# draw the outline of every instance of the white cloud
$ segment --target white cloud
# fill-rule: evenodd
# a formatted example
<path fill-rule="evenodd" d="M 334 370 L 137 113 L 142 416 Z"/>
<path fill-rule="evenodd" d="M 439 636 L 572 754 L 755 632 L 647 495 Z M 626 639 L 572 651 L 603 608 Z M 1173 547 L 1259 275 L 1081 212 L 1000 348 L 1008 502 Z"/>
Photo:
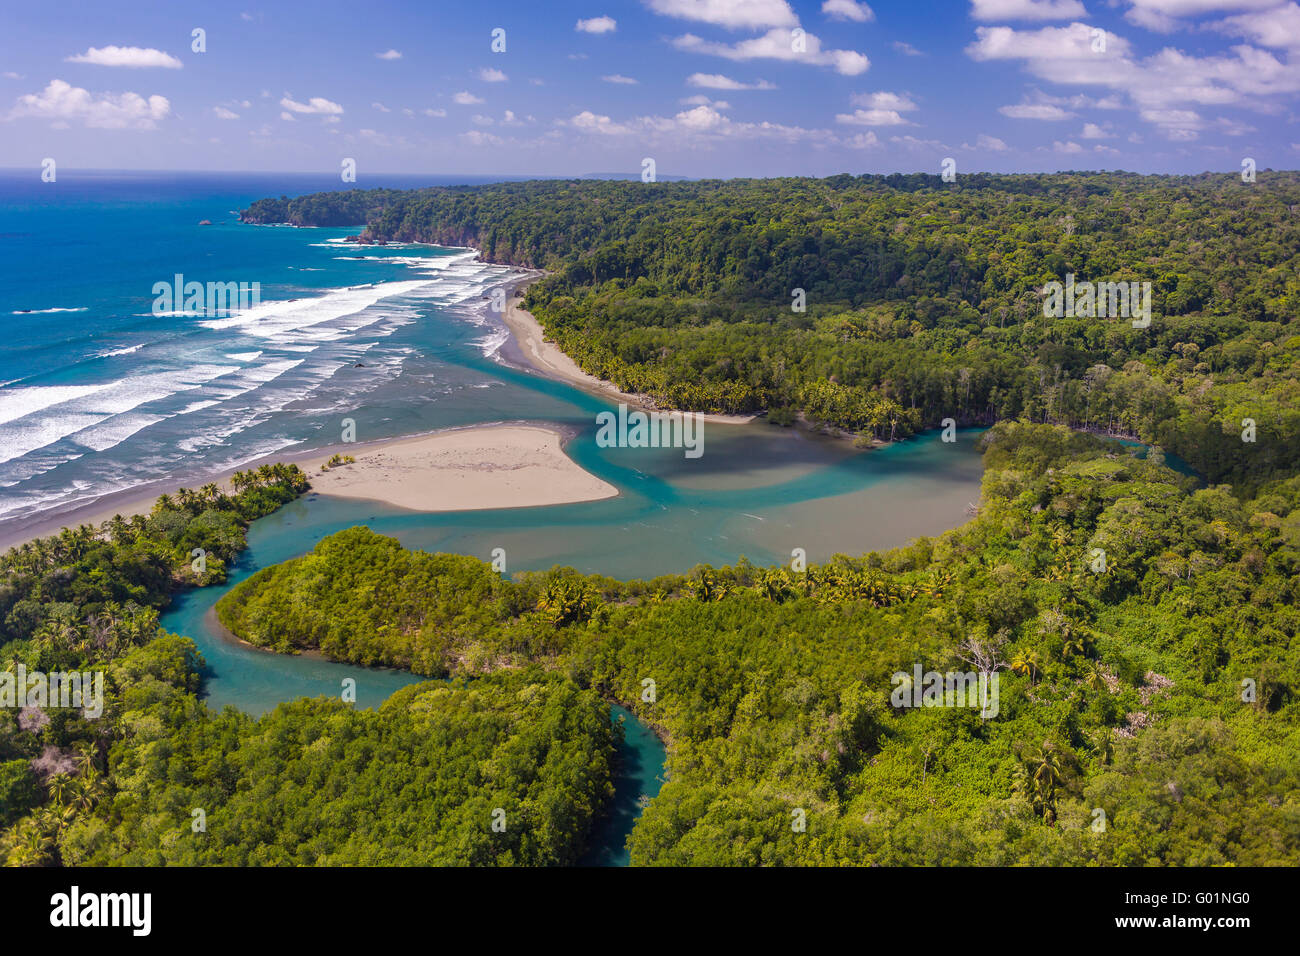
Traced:
<path fill-rule="evenodd" d="M 1279 48 L 1300 49 L 1300 5 L 1292 2 L 1283 7 L 1262 12 L 1253 12 L 1230 17 L 1216 24 L 1209 24 L 1210 28 L 1235 36 L 1243 36 L 1261 45 Z"/>
<path fill-rule="evenodd" d="M 1007 26 L 981 27 L 976 29 L 977 40 L 966 48 L 967 54 L 977 61 L 1016 59 L 1038 62 L 1063 61 L 1071 64 L 1084 63 L 1093 73 L 1104 72 L 1108 60 L 1113 63 L 1129 53 L 1128 41 L 1112 33 L 1104 31 L 1106 49 L 1104 53 L 1094 50 L 1093 28 L 1083 23 L 1073 23 L 1063 27 L 1044 27 L 1037 30 L 1019 30 Z"/>
<path fill-rule="evenodd" d="M 752 83 L 745 83 L 719 73 L 692 73 L 686 79 L 686 86 L 696 86 L 704 90 L 775 90 L 775 83 L 769 83 L 764 79 L 758 79 Z"/>
<path fill-rule="evenodd" d="M 20 96 L 9 115 L 10 119 L 28 117 L 49 119 L 65 125 L 75 121 L 94 128 L 119 129 L 154 129 L 158 121 L 170 115 L 170 102 L 162 95 L 153 95 L 146 98 L 133 92 L 93 94 L 83 88 L 75 87 L 63 80 L 55 79 L 50 82 L 42 92 Z"/>
<path fill-rule="evenodd" d="M 854 0 L 825 0 L 821 6 L 822 13 L 833 19 L 840 20 L 847 20 L 862 23 L 875 21 L 875 15 L 872 9 L 865 3 L 854 2 Z"/>
<path fill-rule="evenodd" d="M 504 72 L 493 68 L 483 68 L 478 71 L 479 79 L 485 82 L 494 83 L 505 82 L 509 79 Z"/>
<path fill-rule="evenodd" d="M 851 99 L 853 104 L 862 108 L 857 109 L 851 114 L 836 114 L 836 121 L 843 124 L 875 126 L 911 125 L 900 113 L 917 109 L 916 105 L 908 95 L 884 91 L 865 94 L 856 94 Z"/>
<path fill-rule="evenodd" d="M 283 120 L 290 121 L 294 121 L 296 120 L 295 116 L 291 113 L 287 111 L 282 111 L 279 117 Z"/>
<path fill-rule="evenodd" d="M 1129 42 L 1108 32 L 1105 52 L 1092 51 L 1092 28 L 1079 22 L 1065 27 L 1020 31 L 1007 27 L 977 28 L 977 41 L 966 48 L 968 55 L 977 60 L 1022 60 L 1030 73 L 1054 83 L 1110 87 L 1125 92 L 1138 108 L 1161 109 L 1184 105 L 1221 105 L 1248 103 L 1258 108 L 1269 107 L 1262 97 L 1300 92 L 1300 60 L 1281 60 L 1269 51 L 1246 45 L 1233 46 L 1227 54 L 1203 57 L 1190 56 L 1168 47 L 1141 61 L 1131 58 Z M 1097 104 L 1115 109 L 1119 104 L 1113 100 Z"/>
<path fill-rule="evenodd" d="M 1181 27 L 1180 18 L 1190 17 L 1213 12 L 1240 10 L 1266 10 L 1278 5 L 1278 0 L 1128 0 L 1131 8 L 1124 17 L 1132 23 L 1157 32 L 1171 32 Z"/>
<path fill-rule="evenodd" d="M 1011 118 L 1050 121 L 1069 119 L 1077 114 L 1064 110 L 1060 106 L 1044 103 L 1022 103 L 1024 104 L 1009 105 L 1000 107 L 998 111 L 1002 114 Z"/>
<path fill-rule="evenodd" d="M 357 134 L 358 138 L 363 139 L 383 148 L 405 148 L 410 144 L 403 136 L 393 137 L 369 128 L 361 128 Z M 349 135 L 348 140 L 354 138 Z"/>
<path fill-rule="evenodd" d="M 461 139 L 474 146 L 501 146 L 505 144 L 505 140 L 496 135 L 479 130 L 472 130 L 461 134 Z"/>
<path fill-rule="evenodd" d="M 913 150 L 949 150 L 950 147 L 938 140 L 925 140 L 908 135 L 898 136 L 890 136 L 890 142 L 902 147 Z"/>
<path fill-rule="evenodd" d="M 1190 141 L 1198 138 L 1199 131 L 1205 125 L 1197 111 L 1182 109 L 1142 109 L 1139 114 L 1142 119 L 1155 125 L 1166 138 L 1172 141 Z"/>
<path fill-rule="evenodd" d="M 647 0 L 651 10 L 664 15 L 702 22 L 730 29 L 776 27 L 793 27 L 798 25 L 798 18 L 786 0 Z"/>
<path fill-rule="evenodd" d="M 678 49 L 717 56 L 736 61 L 745 61 L 763 58 L 830 66 L 843 75 L 858 75 L 867 71 L 871 63 L 864 54 L 847 50 L 822 50 L 820 39 L 811 33 L 803 34 L 803 48 L 797 52 L 792 31 L 776 28 L 763 35 L 730 45 L 723 43 L 706 41 L 692 34 L 685 34 L 672 41 Z"/>
<path fill-rule="evenodd" d="M 731 104 L 727 101 L 713 100 L 708 96 L 701 94 L 697 94 L 692 96 L 683 98 L 678 101 L 682 104 L 690 106 L 707 105 L 719 110 L 726 110 L 731 108 Z"/>
<path fill-rule="evenodd" d="M 587 19 L 578 19 L 574 30 L 592 34 L 602 34 L 617 31 L 617 20 L 608 16 L 604 15 Z"/>
<path fill-rule="evenodd" d="M 390 49 L 386 51 L 374 55 L 380 59 L 389 61 L 401 59 L 403 55 L 402 53 L 394 49 Z"/>
<path fill-rule="evenodd" d="M 889 110 L 865 110 L 859 109 L 850 114 L 836 114 L 836 121 L 843 124 L 874 126 L 911 125 L 897 111 Z"/>
<path fill-rule="evenodd" d="M 851 97 L 851 101 L 854 105 L 873 109 L 885 109 L 903 112 L 916 110 L 917 107 L 908 94 L 902 94 L 884 91 L 879 91 L 874 93 L 864 94 L 855 94 Z"/>
<path fill-rule="evenodd" d="M 448 115 L 446 109 L 436 108 L 427 108 L 422 111 L 425 116 L 432 118 L 444 118 Z"/>
<path fill-rule="evenodd" d="M 776 89 L 775 85 L 765 80 L 760 79 L 752 83 L 741 82 L 721 74 L 707 74 L 698 72 L 689 76 L 686 81 L 687 85 L 699 88 L 722 90 L 769 90 Z"/>
<path fill-rule="evenodd" d="M 372 107 L 378 111 L 385 113 L 391 112 L 390 109 L 380 102 L 372 102 Z"/>
<path fill-rule="evenodd" d="M 606 75 L 601 77 L 602 81 L 613 84 L 624 85 L 637 85 L 638 81 L 636 79 L 619 74 Z"/>
<path fill-rule="evenodd" d="M 5 71 L 3 74 L 4 78 L 9 79 L 16 80 L 24 78 L 23 75 L 17 73 L 12 71 Z"/>
<path fill-rule="evenodd" d="M 1003 140 L 986 134 L 978 134 L 975 145 L 963 144 L 962 148 L 966 150 L 981 150 L 997 152 L 1007 151 L 1009 148 Z"/>
<path fill-rule="evenodd" d="M 1087 16 L 1087 12 L 1080 0 L 972 0 L 971 18 L 984 21 L 999 20 L 1056 20 Z"/>
<path fill-rule="evenodd" d="M 453 95 L 453 101 L 459 105 L 474 105 L 483 103 L 484 100 L 467 91 L 460 91 Z"/>
<path fill-rule="evenodd" d="M 859 133 L 852 137 L 842 141 L 843 145 L 849 148 L 858 149 L 872 148 L 880 145 L 879 139 L 874 131 L 868 131 L 865 133 Z"/>
<path fill-rule="evenodd" d="M 292 113 L 332 116 L 341 114 L 345 111 L 342 106 L 322 97 L 312 97 L 305 103 L 299 102 L 286 95 L 280 101 L 280 105 L 286 110 Z"/>
<path fill-rule="evenodd" d="M 472 117 L 472 122 L 480 126 L 488 126 L 493 125 L 494 120 L 490 117 L 482 114 L 477 114 Z"/>
<path fill-rule="evenodd" d="M 677 114 L 674 120 L 685 129 L 697 131 L 713 130 L 730 123 L 729 119 L 720 112 L 708 106 L 701 105 Z"/>
<path fill-rule="evenodd" d="M 1080 135 L 1081 138 L 1091 140 L 1112 138 L 1113 134 L 1103 127 L 1097 124 L 1089 122 L 1085 123 Z"/>
<path fill-rule="evenodd" d="M 1083 152 L 1083 147 L 1077 143 L 1072 141 L 1060 142 L 1062 141 L 1054 141 L 1052 147 L 1053 151 L 1063 154 L 1077 154 Z"/>
<path fill-rule="evenodd" d="M 561 124 L 582 132 L 600 136 L 637 136 L 638 141 L 664 139 L 677 146 L 685 140 L 705 145 L 724 139 L 773 139 L 793 143 L 831 144 L 837 140 L 828 130 L 813 130 L 767 122 L 735 122 L 722 113 L 720 104 L 701 104 L 670 117 L 645 116 L 619 123 L 606 116 L 584 111 Z"/>
<path fill-rule="evenodd" d="M 571 118 L 569 123 L 577 129 L 607 135 L 623 135 L 632 132 L 630 128 L 613 122 L 609 116 L 599 115 L 589 111 L 583 111 Z"/>
<path fill-rule="evenodd" d="M 892 45 L 895 50 L 900 53 L 907 56 L 922 56 L 924 54 L 910 44 L 903 41 L 894 41 Z"/>
<path fill-rule="evenodd" d="M 239 119 L 239 114 L 221 106 L 213 107 L 213 111 L 217 118 L 224 120 L 232 120 Z"/>
<path fill-rule="evenodd" d="M 158 68 L 181 69 L 183 65 L 179 59 L 163 51 L 150 48 L 107 46 L 102 48 L 89 48 L 86 53 L 67 57 L 66 62 L 114 67 L 137 68 Z"/>
<path fill-rule="evenodd" d="M 1216 121 L 1216 125 L 1223 131 L 1224 135 L 1233 136 L 1239 136 L 1257 132 L 1256 128 L 1245 123 L 1220 116 Z"/>

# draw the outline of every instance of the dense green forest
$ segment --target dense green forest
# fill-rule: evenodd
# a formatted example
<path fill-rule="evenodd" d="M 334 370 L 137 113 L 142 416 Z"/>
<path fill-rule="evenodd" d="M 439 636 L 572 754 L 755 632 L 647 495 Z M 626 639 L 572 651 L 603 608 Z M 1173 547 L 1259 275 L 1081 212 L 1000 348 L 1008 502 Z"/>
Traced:
<path fill-rule="evenodd" d="M 982 512 L 963 528 L 889 552 L 835 560 L 802 573 L 747 564 L 624 583 L 563 569 L 504 580 L 477 559 L 406 551 L 394 540 L 357 527 L 325 539 L 314 551 L 244 581 L 218 605 L 222 620 L 244 639 L 281 649 L 318 647 L 339 660 L 407 666 L 432 676 L 540 666 L 634 708 L 670 739 L 669 782 L 645 812 L 632 837 L 633 862 L 645 864 L 1297 864 L 1300 856 L 1300 479 L 1269 483 L 1250 501 L 1198 483 L 1110 441 L 1052 426 L 1006 422 L 988 432 Z M 1000 677 L 1000 714 L 985 722 L 972 709 L 892 707 L 891 675 L 920 661 L 939 672 L 986 667 Z M 806 813 L 806 831 L 791 827 L 795 809 Z M 653 704 L 641 696 L 646 678 L 657 687 Z"/>
<path fill-rule="evenodd" d="M 529 290 L 527 303 L 550 336 L 586 370 L 673 407 L 728 412 L 772 411 L 779 422 L 796 416 L 881 439 L 905 437 L 950 417 L 960 424 L 1019 418 L 1128 435 L 1169 448 L 1214 482 L 1255 483 L 1300 469 L 1300 337 L 1291 325 L 1300 301 L 1300 173 L 1269 171 L 1250 184 L 1231 174 L 1181 177 L 1109 173 L 1030 175 L 969 174 L 950 184 L 924 174 L 671 183 L 544 181 L 403 191 L 361 190 L 255 202 L 244 214 L 246 221 L 325 225 L 367 221 L 365 238 L 475 246 L 490 261 L 544 268 L 553 274 Z M 1150 281 L 1154 321 L 1143 330 L 1120 318 L 1043 318 L 1042 287 L 1071 273 L 1080 281 Z M 1255 421 L 1255 442 L 1243 453 L 1243 418 Z M 806 311 L 792 311 L 796 288 L 806 294 Z"/>
<path fill-rule="evenodd" d="M 801 572 L 746 563 L 627 583 L 562 568 L 504 578 L 474 558 L 411 551 L 360 526 L 327 537 L 309 554 L 255 574 L 218 602 L 221 619 L 244 639 L 283 651 L 318 648 L 333 659 L 400 666 L 450 682 L 413 685 L 373 712 L 324 698 L 286 703 L 262 718 L 211 712 L 196 698 L 202 665 L 189 639 L 159 633 L 156 614 L 169 586 L 188 583 L 188 545 L 211 538 L 215 512 L 242 522 L 302 488 L 300 472 L 232 498 L 203 492 L 161 502 L 150 517 L 70 533 L 6 555 L 4 660 L 49 668 L 104 666 L 110 688 L 106 719 L 92 722 L 67 711 L 0 711 L 0 851 L 9 864 L 90 863 L 571 863 L 609 799 L 616 734 L 605 701 L 623 701 L 669 740 L 668 782 L 640 819 L 630 841 L 634 864 L 1295 864 L 1300 862 L 1300 478 L 1267 482 L 1249 499 L 1198 482 L 1114 442 L 1056 426 L 1006 422 L 987 432 L 981 513 L 964 527 L 884 553 L 839 557 Z M 999 715 L 983 721 L 974 709 L 894 707 L 891 676 L 920 662 L 934 671 L 984 669 L 1000 679 Z M 67 600 L 42 602 L 34 625 L 26 598 L 49 593 Z M 205 810 L 206 831 L 192 831 L 193 809 Z M 499 807 L 506 827 L 490 828 Z"/>

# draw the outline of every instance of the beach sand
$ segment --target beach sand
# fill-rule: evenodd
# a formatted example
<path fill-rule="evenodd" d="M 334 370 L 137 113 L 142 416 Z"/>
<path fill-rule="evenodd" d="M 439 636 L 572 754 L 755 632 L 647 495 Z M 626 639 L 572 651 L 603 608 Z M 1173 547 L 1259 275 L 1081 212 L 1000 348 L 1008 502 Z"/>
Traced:
<path fill-rule="evenodd" d="M 541 324 L 522 307 L 521 300 L 515 298 L 515 291 L 523 292 L 531 282 L 537 281 L 536 277 L 520 283 L 508 293 L 504 321 L 527 362 L 542 373 L 598 395 L 636 407 L 652 411 L 656 408 L 645 396 L 621 391 L 613 383 L 598 378 L 584 371 L 554 343 L 546 340 Z M 745 424 L 755 419 L 753 415 L 702 414 L 703 421 L 721 424 Z"/>
<path fill-rule="evenodd" d="M 355 463 L 311 473 L 313 490 L 326 495 L 382 501 L 391 505 L 421 511 L 451 511 L 548 505 L 596 500 L 618 495 L 617 488 L 583 470 L 564 454 L 558 431 L 538 426 L 506 425 L 463 429 L 385 443 L 371 452 L 357 450 Z"/>
<path fill-rule="evenodd" d="M 306 452 L 273 454 L 236 470 L 248 470 L 269 462 L 298 463 L 312 483 L 312 493 L 372 500 L 421 511 L 454 511 L 487 508 L 525 507 L 601 499 L 617 495 L 617 489 L 583 470 L 563 453 L 561 432 L 539 425 L 510 424 L 481 426 L 362 444 L 343 444 Z M 83 524 L 98 525 L 116 516 L 149 515 L 158 496 L 215 482 L 228 492 L 231 472 L 187 480 L 167 480 L 97 498 L 74 508 L 0 525 L 0 551 Z M 352 455 L 357 462 L 321 472 L 319 467 L 335 454 Z"/>

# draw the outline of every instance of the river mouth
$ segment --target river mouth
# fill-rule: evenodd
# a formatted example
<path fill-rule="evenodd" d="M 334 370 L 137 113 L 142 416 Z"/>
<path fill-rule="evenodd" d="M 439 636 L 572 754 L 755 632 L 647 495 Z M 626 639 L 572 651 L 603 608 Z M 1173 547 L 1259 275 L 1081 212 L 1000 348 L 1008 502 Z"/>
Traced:
<path fill-rule="evenodd" d="M 405 671 L 337 663 L 315 654 L 282 655 L 238 641 L 219 624 L 212 609 L 219 598 L 256 571 L 310 551 L 321 538 L 357 524 L 397 538 L 405 547 L 468 554 L 489 560 L 495 548 L 505 549 L 509 572 L 543 570 L 559 564 L 627 579 L 685 572 L 698 563 L 731 564 L 743 556 L 759 564 L 787 564 L 798 549 L 814 564 L 839 553 L 855 554 L 901 545 L 918 536 L 939 533 L 965 522 L 969 505 L 978 501 L 982 470 L 977 430 L 960 431 L 956 443 L 944 443 L 937 431 L 872 451 L 759 423 L 728 427 L 715 437 L 708 468 L 683 473 L 680 457 L 659 449 L 643 456 L 630 449 L 599 449 L 581 425 L 565 450 L 580 465 L 619 488 L 620 496 L 600 501 L 547 507 L 440 513 L 413 512 L 376 503 L 309 494 L 250 526 L 249 546 L 231 570 L 227 584 L 179 593 L 160 621 L 166 630 L 192 637 L 205 660 L 203 693 L 210 708 L 230 706 L 256 716 L 297 697 L 338 696 L 345 680 L 354 680 L 357 706 L 375 708 L 401 687 L 426 679 Z M 583 865 L 618 866 L 628 863 L 626 839 L 645 805 L 664 782 L 665 747 L 649 726 L 615 703 L 611 716 L 625 726 L 615 798 Z M 756 485 L 755 472 L 776 480 Z"/>

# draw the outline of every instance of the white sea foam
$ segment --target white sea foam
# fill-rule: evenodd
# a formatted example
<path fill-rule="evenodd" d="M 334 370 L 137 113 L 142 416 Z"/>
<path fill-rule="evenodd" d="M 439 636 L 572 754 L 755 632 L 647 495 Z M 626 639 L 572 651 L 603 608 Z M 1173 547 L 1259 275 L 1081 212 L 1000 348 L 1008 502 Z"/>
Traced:
<path fill-rule="evenodd" d="M 72 403 L 86 411 L 120 414 L 131 410 L 145 403 L 169 397 L 179 392 L 190 390 L 216 378 L 239 370 L 236 366 L 202 364 L 183 369 L 177 369 L 132 376 L 111 384 L 82 401 Z"/>
<path fill-rule="evenodd" d="M 146 414 L 128 414 L 115 416 L 104 422 L 70 436 L 71 440 L 82 446 L 101 452 L 109 449 L 147 427 L 165 420 L 170 417 Z"/>
<path fill-rule="evenodd" d="M 302 364 L 305 359 L 286 359 L 242 370 L 230 377 L 233 381 L 243 384 L 263 385 L 274 380 L 290 370 Z"/>
<path fill-rule="evenodd" d="M 361 288 L 337 290 L 315 298 L 266 302 L 236 315 L 202 322 L 204 327 L 216 330 L 237 328 L 244 333 L 262 337 L 273 338 L 299 331 L 359 312 L 388 297 L 408 294 L 426 284 L 428 280 L 416 280 L 383 283 Z"/>
<path fill-rule="evenodd" d="M 63 403 L 89 395 L 108 387 L 110 383 L 93 385 L 45 386 L 24 387 L 0 390 L 0 425 Z"/>
<path fill-rule="evenodd" d="M 510 332 L 505 330 L 481 338 L 474 341 L 474 344 L 479 347 L 484 357 L 491 357 L 495 355 L 505 342 L 510 339 Z"/>
<path fill-rule="evenodd" d="M 177 414 L 183 416 L 219 404 L 219 400 L 203 400 L 192 403 L 181 410 Z"/>
<path fill-rule="evenodd" d="M 14 315 L 27 314 L 69 313 L 88 311 L 88 307 L 51 307 L 53 308 L 25 310 L 16 310 L 10 313 Z"/>
<path fill-rule="evenodd" d="M 131 354 L 143 348 L 146 343 L 140 343 L 140 344 L 100 353 L 98 357 L 103 358 L 119 356 Z"/>
<path fill-rule="evenodd" d="M 230 366 L 198 365 L 191 368 L 133 376 L 114 382 L 91 386 L 53 386 L 35 390 L 46 394 L 17 396 L 6 410 L 0 410 L 0 464 L 21 457 L 147 402 L 169 397 L 178 392 L 195 388 L 205 382 L 237 369 Z"/>
<path fill-rule="evenodd" d="M 46 415 L 33 422 L 17 422 L 0 426 L 0 463 L 11 461 L 55 442 L 66 436 L 96 424 L 110 416 L 102 414 L 92 414 L 81 412 L 70 412 L 60 414 Z"/>

